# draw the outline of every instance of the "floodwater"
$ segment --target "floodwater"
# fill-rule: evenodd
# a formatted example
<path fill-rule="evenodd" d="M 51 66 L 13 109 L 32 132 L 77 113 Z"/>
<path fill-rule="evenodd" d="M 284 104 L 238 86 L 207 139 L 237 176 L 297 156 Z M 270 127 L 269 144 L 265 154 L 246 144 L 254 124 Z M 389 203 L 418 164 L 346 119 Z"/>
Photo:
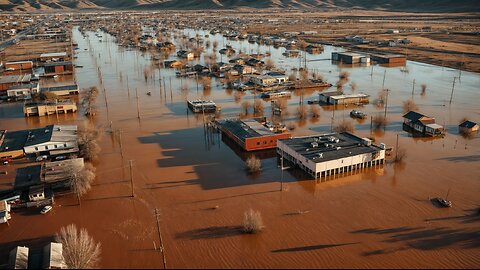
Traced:
<path fill-rule="evenodd" d="M 192 79 L 177 79 L 173 69 L 160 69 L 152 62 L 150 54 L 118 47 L 107 33 L 103 33 L 102 43 L 92 31 L 85 40 L 75 27 L 73 36 L 78 45 L 76 64 L 85 66 L 76 70 L 76 79 L 81 88 L 96 86 L 100 89 L 97 105 L 99 112 L 92 123 L 106 131 L 101 143 L 102 152 L 97 162 L 97 181 L 78 207 L 75 197 L 59 197 L 51 214 L 45 216 L 30 212 L 14 213 L 10 227 L 0 227 L 0 247 L 3 259 L 14 244 L 34 245 L 47 239 L 62 226 L 73 223 L 86 228 L 94 238 L 102 243 L 102 268 L 160 268 L 164 266 L 155 216 L 156 208 L 165 252 L 166 266 L 170 268 L 279 268 L 400 267 L 436 268 L 478 267 L 480 263 L 480 217 L 475 214 L 480 205 L 480 139 L 463 139 L 458 133 L 457 126 L 461 118 L 466 117 L 478 122 L 480 114 L 478 86 L 480 75 L 409 61 L 405 67 L 339 67 L 328 60 L 332 51 L 341 49 L 327 46 L 322 54 L 306 55 L 308 68 L 321 74 L 330 83 L 335 84 L 341 71 L 350 72 L 350 81 L 345 87 L 345 92 L 351 93 L 350 82 L 356 83 L 356 93 L 369 93 L 373 102 L 381 88 L 389 89 L 387 113 L 389 124 L 386 130 L 373 133 L 377 141 L 395 147 L 397 133 L 400 146 L 406 150 L 407 156 L 402 163 L 320 181 L 313 180 L 298 170 L 280 171 L 274 152 L 255 153 L 262 158 L 262 170 L 257 176 L 246 175 L 242 161 L 248 156 L 219 135 L 206 133 L 203 126 L 203 117 L 188 112 L 185 100 L 196 98 L 212 99 L 222 107 L 222 117 L 236 117 L 241 112 L 240 105 L 243 100 L 253 101 L 254 95 L 248 92 L 236 103 L 233 91 L 225 90 L 220 80 L 212 79 L 212 89 L 206 91 Z M 402 102 L 412 97 L 413 80 L 415 80 L 414 98 L 420 112 L 436 118 L 437 122 L 447 127 L 447 136 L 442 139 L 413 138 L 402 130 Z M 349 118 L 350 108 L 321 108 L 319 120 L 296 121 L 296 110 L 302 95 L 294 93 L 289 101 L 288 115 L 283 116 L 285 123 L 296 123 L 295 135 L 329 132 L 332 124 Z M 82 114 L 23 118 L 21 104 L 1 104 L 0 109 L 1 128 L 13 130 L 55 124 L 81 123 L 85 119 Z M 247 53 L 270 52 L 277 66 L 287 70 L 300 65 L 300 58 L 286 58 L 280 54 L 286 49 L 251 44 L 246 41 L 228 41 L 219 35 L 210 35 L 210 41 L 217 40 L 219 49 L 228 44 Z M 255 236 L 240 233 L 243 213 L 250 208 L 261 211 L 266 228 Z M 449 209 L 438 208 L 430 201 L 430 197 L 445 196 L 450 188 L 449 198 L 454 206 Z M 356 123 L 356 134 L 370 136 L 370 121 Z M 370 104 L 359 109 L 371 115 L 383 114 L 385 110 Z M 319 91 L 307 91 L 305 101 L 317 98 Z M 204 31 L 182 30 L 189 36 L 204 35 Z M 270 117 L 270 102 L 265 100 L 265 116 Z M 449 103 L 454 77 L 457 77 L 452 102 Z M 134 199 L 130 185 L 130 163 L 132 167 Z M 426 95 L 420 95 L 420 84 L 427 84 Z M 217 53 L 217 59 L 226 62 L 227 58 Z M 145 80 L 144 69 L 152 70 Z M 190 63 L 204 63 L 202 58 Z"/>

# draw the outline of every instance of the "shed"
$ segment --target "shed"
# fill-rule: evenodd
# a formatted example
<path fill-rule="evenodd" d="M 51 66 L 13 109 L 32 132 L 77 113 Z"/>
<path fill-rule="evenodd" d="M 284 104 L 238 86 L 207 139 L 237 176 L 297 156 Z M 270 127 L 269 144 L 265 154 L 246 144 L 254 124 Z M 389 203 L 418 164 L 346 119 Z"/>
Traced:
<path fill-rule="evenodd" d="M 29 249 L 28 247 L 21 246 L 17 246 L 15 249 L 11 250 L 9 257 L 9 261 L 8 268 L 11 269 L 28 269 Z"/>
<path fill-rule="evenodd" d="M 65 269 L 67 268 L 63 258 L 63 247 L 61 243 L 59 243 L 51 242 L 51 243 L 44 247 L 43 262 L 43 268 L 48 269 Z"/>

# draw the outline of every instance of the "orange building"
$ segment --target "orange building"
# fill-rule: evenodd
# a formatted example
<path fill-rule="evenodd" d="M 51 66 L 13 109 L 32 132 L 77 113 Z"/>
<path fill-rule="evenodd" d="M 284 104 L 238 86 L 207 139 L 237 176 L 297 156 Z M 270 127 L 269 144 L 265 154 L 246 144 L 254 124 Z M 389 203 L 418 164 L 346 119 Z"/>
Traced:
<path fill-rule="evenodd" d="M 230 120 L 228 119 L 217 122 L 223 135 L 226 135 L 245 150 L 250 151 L 262 150 L 276 148 L 277 144 L 277 140 L 289 138 L 292 136 L 288 133 L 282 132 L 274 132 L 275 128 L 273 126 L 269 127 L 266 125 L 255 119 L 241 120 Z"/>

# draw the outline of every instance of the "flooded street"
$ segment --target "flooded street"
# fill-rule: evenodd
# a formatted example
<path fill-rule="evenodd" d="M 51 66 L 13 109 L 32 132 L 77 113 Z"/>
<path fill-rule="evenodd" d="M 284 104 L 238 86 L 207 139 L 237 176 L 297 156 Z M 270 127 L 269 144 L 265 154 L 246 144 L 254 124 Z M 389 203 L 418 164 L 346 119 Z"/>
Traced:
<path fill-rule="evenodd" d="M 480 205 L 480 138 L 466 139 L 458 134 L 458 124 L 463 117 L 480 120 L 480 75 L 411 61 L 404 67 L 361 66 L 357 67 L 340 66 L 331 62 L 331 52 L 342 49 L 326 46 L 322 54 L 306 54 L 308 69 L 320 73 L 329 83 L 336 84 L 340 71 L 351 73 L 344 92 L 352 93 L 351 82 L 356 84 L 354 92 L 370 94 L 370 104 L 360 108 L 370 116 L 384 113 L 384 108 L 377 108 L 373 103 L 382 88 L 389 89 L 386 130 L 372 132 L 378 142 L 394 148 L 399 133 L 399 145 L 406 150 L 406 158 L 400 163 L 365 169 L 360 173 L 331 177 L 327 181 L 313 180 L 297 169 L 281 171 L 274 150 L 255 153 L 261 158 L 262 170 L 258 175 L 247 175 L 243 162 L 248 156 L 219 134 L 205 132 L 203 117 L 187 110 L 186 99 L 212 99 L 221 109 L 221 118 L 235 118 L 240 114 L 242 101 L 255 99 L 253 92 L 246 91 L 241 100 L 235 100 L 235 90 L 226 90 L 220 79 L 212 78 L 212 89 L 206 90 L 192 78 L 176 78 L 174 69 L 164 68 L 150 54 L 119 47 L 106 32 L 101 39 L 90 31 L 85 39 L 77 28 L 73 28 L 73 39 L 78 45 L 76 64 L 76 81 L 82 90 L 95 85 L 101 91 L 97 101 L 98 113 L 91 122 L 104 131 L 95 185 L 78 206 L 74 196 L 59 197 L 51 216 L 15 213 L 10 226 L 0 228 L 0 248 L 8 252 L 19 238 L 33 242 L 51 235 L 65 225 L 73 223 L 86 228 L 93 237 L 102 244 L 101 268 L 162 268 L 164 263 L 159 246 L 155 209 L 159 212 L 159 222 L 168 268 L 322 268 L 358 267 L 473 268 L 480 266 L 480 218 L 476 213 Z M 297 90 L 288 101 L 288 114 L 284 114 L 284 123 L 297 125 L 293 135 L 301 135 L 331 132 L 332 125 L 348 118 L 353 106 L 342 108 L 320 107 L 320 118 L 298 122 L 296 112 L 303 94 Z M 81 124 L 85 119 L 81 110 L 76 115 L 23 118 L 22 103 L 0 105 L 1 127 L 12 130 L 40 127 L 50 124 Z M 414 138 L 402 129 L 402 103 L 413 96 L 419 112 L 434 118 L 447 129 L 445 138 L 436 139 Z M 218 53 L 227 44 L 246 53 L 270 53 L 277 67 L 288 71 L 302 66 L 301 58 L 288 58 L 282 55 L 284 48 L 228 40 L 218 34 L 204 39 L 218 42 L 217 60 L 227 62 L 229 58 Z M 257 235 L 241 234 L 243 213 L 250 208 L 261 211 L 266 228 Z M 453 208 L 437 208 L 429 199 L 445 195 L 449 189 Z M 370 118 L 362 121 L 354 120 L 356 135 L 370 137 Z M 209 32 L 188 29 L 179 31 L 191 37 L 204 36 Z M 304 100 L 315 100 L 321 91 L 305 90 Z M 271 101 L 264 101 L 266 117 L 271 117 Z M 426 95 L 421 95 L 421 84 L 427 84 Z M 205 63 L 203 57 L 188 64 Z M 454 77 L 456 77 L 452 101 L 450 105 Z M 167 59 L 176 59 L 174 51 Z M 133 199 L 130 183 L 133 178 Z M 213 52 L 211 47 L 204 54 Z"/>

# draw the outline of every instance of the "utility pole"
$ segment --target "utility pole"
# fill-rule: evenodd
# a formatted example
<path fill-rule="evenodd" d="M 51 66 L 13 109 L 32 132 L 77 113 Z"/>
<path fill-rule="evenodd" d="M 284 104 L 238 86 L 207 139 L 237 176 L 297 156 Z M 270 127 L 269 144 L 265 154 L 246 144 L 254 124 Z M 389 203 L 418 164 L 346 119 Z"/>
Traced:
<path fill-rule="evenodd" d="M 450 100 L 450 105 L 452 102 L 453 96 L 455 84 L 456 77 L 454 77 L 452 88 Z"/>
<path fill-rule="evenodd" d="M 395 156 L 395 160 L 398 160 L 398 150 L 399 138 L 399 134 L 397 133 L 396 137 L 396 141 Z"/>
<path fill-rule="evenodd" d="M 383 81 L 382 86 L 382 90 L 384 87 L 386 75 L 386 68 L 384 71 Z"/>
<path fill-rule="evenodd" d="M 387 114 L 388 100 L 389 91 L 391 90 L 387 89 L 385 91 L 387 92 L 385 102 L 385 111 L 384 116 L 386 119 Z"/>
<path fill-rule="evenodd" d="M 412 100 L 413 100 L 415 85 L 415 79 L 413 80 L 412 93 Z"/>
<path fill-rule="evenodd" d="M 139 104 L 138 89 L 139 88 L 135 88 L 136 93 L 136 97 L 137 111 L 137 118 L 140 119 Z"/>
<path fill-rule="evenodd" d="M 163 241 L 160 228 L 160 224 L 159 219 L 160 213 L 158 213 L 158 209 L 156 207 L 155 209 L 155 213 L 157 228 L 158 235 L 160 243 L 160 249 L 162 253 L 164 269 L 167 269 L 166 259 L 164 246 L 163 245 Z"/>
<path fill-rule="evenodd" d="M 131 197 L 134 197 L 134 193 L 133 180 L 133 171 L 132 166 L 133 160 L 129 160 L 130 171 L 130 175 L 131 191 Z"/>

